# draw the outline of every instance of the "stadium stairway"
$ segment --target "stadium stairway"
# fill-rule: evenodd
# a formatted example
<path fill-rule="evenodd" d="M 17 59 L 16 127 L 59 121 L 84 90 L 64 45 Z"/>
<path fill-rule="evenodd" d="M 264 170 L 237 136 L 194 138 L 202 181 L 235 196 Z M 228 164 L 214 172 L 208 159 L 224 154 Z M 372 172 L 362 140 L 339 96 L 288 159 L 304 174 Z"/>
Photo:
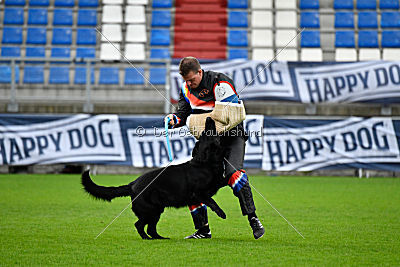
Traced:
<path fill-rule="evenodd" d="M 226 0 L 176 0 L 175 19 L 174 50 L 173 58 L 181 58 L 190 55 L 202 59 L 226 59 L 226 35 L 227 19 Z"/>

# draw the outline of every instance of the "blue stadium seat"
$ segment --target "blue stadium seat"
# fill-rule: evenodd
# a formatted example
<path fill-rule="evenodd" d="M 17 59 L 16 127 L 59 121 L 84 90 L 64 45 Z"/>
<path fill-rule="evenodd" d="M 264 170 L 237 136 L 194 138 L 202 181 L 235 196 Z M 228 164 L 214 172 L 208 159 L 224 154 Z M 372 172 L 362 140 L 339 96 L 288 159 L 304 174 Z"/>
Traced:
<path fill-rule="evenodd" d="M 382 47 L 400 47 L 400 31 L 398 30 L 394 31 L 383 31 L 382 34 Z"/>
<path fill-rule="evenodd" d="M 397 0 L 380 0 L 379 3 L 380 10 L 381 9 L 399 9 L 400 7 L 399 1 Z"/>
<path fill-rule="evenodd" d="M 35 47 L 26 47 L 26 56 L 29 57 L 45 57 L 45 47 L 33 46 Z"/>
<path fill-rule="evenodd" d="M 318 28 L 320 27 L 319 12 L 301 12 L 300 25 L 300 27 L 313 28 Z"/>
<path fill-rule="evenodd" d="M 144 73 L 144 69 L 142 68 L 126 68 L 125 71 L 125 77 L 124 81 L 125 85 L 140 85 L 144 84 L 144 77 L 143 79 Z"/>
<path fill-rule="evenodd" d="M 0 83 L 11 83 L 12 70 L 10 66 L 0 66 Z M 19 83 L 19 68 L 17 65 L 15 68 L 15 83 Z"/>
<path fill-rule="evenodd" d="M 376 5 L 376 0 L 357 0 L 357 9 L 371 9 L 376 10 L 377 6 Z"/>
<path fill-rule="evenodd" d="M 98 7 L 99 5 L 99 1 L 97 0 L 79 0 L 78 6 L 81 7 Z"/>
<path fill-rule="evenodd" d="M 76 50 L 76 58 L 95 58 L 95 48 L 93 47 L 78 47 Z"/>
<path fill-rule="evenodd" d="M 335 47 L 355 48 L 355 34 L 353 30 L 348 30 L 350 31 L 336 31 L 335 34 Z"/>
<path fill-rule="evenodd" d="M 228 46 L 248 46 L 247 30 L 230 30 L 228 33 L 228 37 L 227 42 Z"/>
<path fill-rule="evenodd" d="M 78 67 L 75 69 L 74 82 L 76 84 L 86 84 L 86 71 L 87 71 L 86 67 Z M 90 76 L 91 84 L 94 84 L 94 71 L 92 67 L 91 70 L 91 74 Z"/>
<path fill-rule="evenodd" d="M 50 67 L 49 83 L 52 84 L 69 84 L 69 67 Z"/>
<path fill-rule="evenodd" d="M 46 28 L 44 27 L 37 27 L 33 28 L 33 27 L 27 29 L 27 36 L 26 43 L 29 44 L 46 44 L 47 40 L 46 35 Z"/>
<path fill-rule="evenodd" d="M 2 47 L 1 48 L 1 56 L 4 57 L 20 57 L 21 55 L 21 51 L 19 46 L 11 47 L 4 46 Z"/>
<path fill-rule="evenodd" d="M 32 6 L 49 6 L 49 0 L 29 0 L 29 5 Z"/>
<path fill-rule="evenodd" d="M 150 68 L 150 80 L 149 78 L 150 83 L 156 85 L 165 84 L 166 80 L 166 78 L 167 70 L 164 68 Z"/>
<path fill-rule="evenodd" d="M 231 11 L 230 13 L 229 11 L 228 22 L 228 26 L 231 27 L 248 27 L 248 15 L 246 10 L 245 12 L 239 11 Z"/>
<path fill-rule="evenodd" d="M 97 10 L 95 9 L 80 9 L 78 10 L 78 14 L 77 25 L 80 26 L 96 26 L 97 24 Z"/>
<path fill-rule="evenodd" d="M 70 58 L 71 50 L 70 52 L 70 47 L 52 47 L 51 50 L 51 57 L 54 58 Z"/>
<path fill-rule="evenodd" d="M 358 15 L 358 28 L 376 28 L 378 27 L 377 18 L 377 12 L 375 11 L 369 11 L 367 12 L 359 12 Z"/>
<path fill-rule="evenodd" d="M 45 8 L 30 8 L 28 12 L 28 25 L 47 25 L 48 21 L 48 16 L 47 9 Z"/>
<path fill-rule="evenodd" d="M 152 24 L 150 24 L 154 27 L 160 26 L 163 27 L 169 27 L 171 24 L 171 12 L 168 10 L 153 10 L 152 13 Z"/>
<path fill-rule="evenodd" d="M 248 59 L 248 50 L 246 49 L 229 49 L 228 55 L 228 59 Z"/>
<path fill-rule="evenodd" d="M 54 5 L 56 7 L 73 7 L 74 5 L 75 0 L 55 0 Z"/>
<path fill-rule="evenodd" d="M 318 31 L 303 31 L 301 34 L 301 47 L 320 47 L 320 32 Z"/>
<path fill-rule="evenodd" d="M 79 45 L 96 45 L 96 30 L 93 28 L 78 28 L 77 31 L 77 36 L 76 43 Z"/>
<path fill-rule="evenodd" d="M 170 53 L 169 48 L 151 48 L 150 53 L 150 58 L 153 59 L 166 59 L 170 58 Z"/>
<path fill-rule="evenodd" d="M 152 7 L 155 8 L 171 8 L 173 5 L 172 0 L 153 0 L 152 3 Z"/>
<path fill-rule="evenodd" d="M 352 9 L 354 8 L 353 1 L 354 0 L 334 0 L 334 9 Z"/>
<path fill-rule="evenodd" d="M 228 0 L 228 8 L 240 8 L 247 9 L 248 7 L 248 1 L 246 0 Z"/>
<path fill-rule="evenodd" d="M 115 67 L 101 67 L 100 69 L 100 73 L 99 84 L 119 84 L 119 69 Z"/>
<path fill-rule="evenodd" d="M 72 41 L 72 32 L 71 28 L 53 28 L 53 31 L 52 44 L 71 45 Z"/>
<path fill-rule="evenodd" d="M 2 43 L 5 44 L 22 44 L 22 28 L 18 27 L 5 27 L 3 28 L 3 32 Z"/>
<path fill-rule="evenodd" d="M 150 45 L 154 45 L 169 46 L 170 44 L 170 33 L 169 29 L 152 29 L 151 32 L 151 38 Z"/>
<path fill-rule="evenodd" d="M 24 71 L 23 83 L 44 83 L 44 70 L 43 66 L 25 66 Z"/>
<path fill-rule="evenodd" d="M 8 6 L 6 5 L 20 6 L 24 6 L 26 2 L 26 0 L 5 0 L 5 5 Z"/>
<path fill-rule="evenodd" d="M 72 9 L 67 9 L 63 8 L 65 9 L 54 9 L 53 18 L 53 25 L 64 25 L 71 26 L 73 23 L 73 14 Z"/>
<path fill-rule="evenodd" d="M 24 12 L 23 8 L 12 8 L 6 7 L 8 8 L 4 8 L 4 19 L 3 21 L 5 25 L 12 24 L 20 25 L 24 24 Z"/>
<path fill-rule="evenodd" d="M 400 12 L 381 12 L 381 27 L 384 28 L 399 28 L 400 26 Z"/>
<path fill-rule="evenodd" d="M 379 47 L 378 42 L 378 33 L 377 31 L 373 31 L 363 30 L 358 32 L 358 46 L 362 48 L 377 48 Z"/>
<path fill-rule="evenodd" d="M 319 0 L 300 0 L 300 9 L 319 9 Z"/>
<path fill-rule="evenodd" d="M 341 12 L 337 11 L 339 12 L 335 12 L 335 28 L 354 28 L 354 13 L 352 12 Z"/>

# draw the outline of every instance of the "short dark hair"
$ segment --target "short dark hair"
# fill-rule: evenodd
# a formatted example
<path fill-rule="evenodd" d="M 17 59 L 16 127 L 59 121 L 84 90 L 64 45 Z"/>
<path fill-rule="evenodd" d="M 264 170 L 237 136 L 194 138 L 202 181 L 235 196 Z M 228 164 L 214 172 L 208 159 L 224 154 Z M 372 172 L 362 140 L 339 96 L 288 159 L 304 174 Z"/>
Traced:
<path fill-rule="evenodd" d="M 194 57 L 188 56 L 190 57 L 184 57 L 180 62 L 179 67 L 179 71 L 180 75 L 184 76 L 188 75 L 190 71 L 193 71 L 194 73 L 198 72 L 201 68 L 199 61 Z"/>

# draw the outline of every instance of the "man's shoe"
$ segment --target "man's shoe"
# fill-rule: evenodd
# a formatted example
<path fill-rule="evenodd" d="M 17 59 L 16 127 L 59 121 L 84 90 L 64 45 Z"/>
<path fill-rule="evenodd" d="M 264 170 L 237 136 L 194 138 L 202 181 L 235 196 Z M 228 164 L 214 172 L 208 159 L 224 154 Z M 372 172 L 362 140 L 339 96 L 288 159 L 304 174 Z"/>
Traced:
<path fill-rule="evenodd" d="M 254 237 L 255 239 L 259 239 L 260 238 L 264 235 L 265 231 L 265 230 L 259 219 L 256 217 L 254 217 L 249 220 L 251 228 L 252 228 Z"/>
<path fill-rule="evenodd" d="M 185 239 L 210 239 L 211 237 L 211 231 L 206 232 L 202 232 L 199 230 L 197 231 L 193 234 L 189 236 L 185 237 Z"/>

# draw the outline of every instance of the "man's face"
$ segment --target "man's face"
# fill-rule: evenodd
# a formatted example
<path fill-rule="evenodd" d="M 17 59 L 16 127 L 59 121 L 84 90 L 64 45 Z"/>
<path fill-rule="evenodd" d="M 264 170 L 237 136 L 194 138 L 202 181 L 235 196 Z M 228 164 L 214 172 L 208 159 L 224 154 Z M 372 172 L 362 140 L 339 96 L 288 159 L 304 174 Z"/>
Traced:
<path fill-rule="evenodd" d="M 200 70 L 199 69 L 196 73 L 192 71 L 191 71 L 185 76 L 183 76 L 183 78 L 187 83 L 190 88 L 194 89 L 198 87 L 202 79 L 202 71 Z"/>

